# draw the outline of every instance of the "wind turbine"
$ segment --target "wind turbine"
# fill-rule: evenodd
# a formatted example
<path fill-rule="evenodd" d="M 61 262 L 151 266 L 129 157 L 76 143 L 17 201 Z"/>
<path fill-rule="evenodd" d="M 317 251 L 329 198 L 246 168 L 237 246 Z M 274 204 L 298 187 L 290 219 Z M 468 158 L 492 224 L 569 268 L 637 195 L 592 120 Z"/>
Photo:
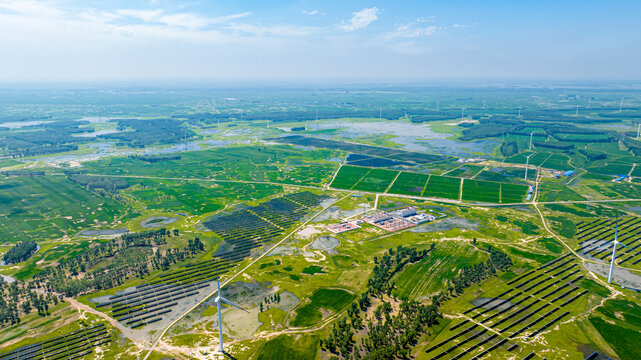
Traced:
<path fill-rule="evenodd" d="M 462 107 L 461 109 L 462 113 L 461 117 L 463 120 L 464 116 L 465 107 Z"/>
<path fill-rule="evenodd" d="M 614 244 L 613 245 L 613 250 L 610 268 L 608 278 L 608 283 L 610 284 L 612 280 L 613 273 L 615 264 L 617 245 L 619 244 L 631 250 L 633 250 L 622 242 L 618 242 L 618 223 L 616 223 L 615 226 L 615 232 L 614 241 L 610 243 Z"/>
<path fill-rule="evenodd" d="M 578 116 L 579 106 L 577 103 L 576 107 L 576 111 L 575 116 Z"/>
<path fill-rule="evenodd" d="M 640 137 L 641 133 L 641 123 L 638 124 L 637 139 L 641 138 Z"/>
<path fill-rule="evenodd" d="M 522 106 L 519 106 L 518 115 L 518 117 L 521 117 L 521 112 Z"/>
<path fill-rule="evenodd" d="M 439 111 L 439 105 L 440 101 L 436 101 L 436 111 Z"/>
<path fill-rule="evenodd" d="M 532 131 L 530 137 L 529 147 L 529 151 L 531 151 L 532 147 L 532 142 L 534 131 Z"/>
<path fill-rule="evenodd" d="M 620 105 L 618 113 L 621 113 L 624 100 L 624 98 L 622 98 L 620 102 Z"/>
<path fill-rule="evenodd" d="M 221 313 L 222 309 L 222 302 L 226 303 L 237 308 L 246 312 L 249 312 L 236 305 L 230 301 L 226 299 L 221 296 L 221 290 L 220 286 L 219 277 L 217 279 L 217 285 L 218 289 L 217 296 L 214 301 L 216 302 L 218 315 L 219 329 L 220 349 L 220 353 L 224 353 L 223 340 L 222 317 Z"/>
<path fill-rule="evenodd" d="M 533 153 L 531 154 L 526 156 L 526 163 L 525 174 L 524 179 L 527 180 L 527 176 L 529 165 L 529 158 L 535 154 Z"/>

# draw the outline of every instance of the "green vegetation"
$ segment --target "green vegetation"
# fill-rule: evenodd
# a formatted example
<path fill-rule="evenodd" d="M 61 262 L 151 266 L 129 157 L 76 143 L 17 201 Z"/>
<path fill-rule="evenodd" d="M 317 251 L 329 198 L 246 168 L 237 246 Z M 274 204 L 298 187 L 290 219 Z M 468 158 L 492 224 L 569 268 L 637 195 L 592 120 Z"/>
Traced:
<path fill-rule="evenodd" d="M 641 341 L 641 333 L 636 329 L 632 329 L 624 326 L 621 322 L 617 321 L 613 324 L 604 320 L 601 318 L 593 316 L 589 318 L 590 323 L 594 326 L 601 335 L 622 359 L 635 359 L 641 357 L 641 350 L 638 346 Z"/>
<path fill-rule="evenodd" d="M 318 348 L 319 340 L 316 336 L 312 336 L 298 337 L 294 335 L 281 335 L 266 342 L 260 349 L 256 358 L 262 360 L 276 360 L 281 359 L 304 360 L 312 359 L 315 357 Z"/>
<path fill-rule="evenodd" d="M 299 327 L 311 326 L 322 319 L 322 314 L 320 309 L 336 312 L 343 308 L 354 299 L 354 295 L 342 289 L 318 289 L 310 297 L 310 302 L 298 308 L 295 316 L 291 323 L 292 326 Z"/>

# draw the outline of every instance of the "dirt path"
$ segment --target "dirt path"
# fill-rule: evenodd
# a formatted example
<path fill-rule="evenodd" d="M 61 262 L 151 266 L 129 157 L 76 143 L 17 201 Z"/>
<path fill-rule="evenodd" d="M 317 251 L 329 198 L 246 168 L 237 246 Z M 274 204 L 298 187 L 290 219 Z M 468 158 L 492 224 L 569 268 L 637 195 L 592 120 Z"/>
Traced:
<path fill-rule="evenodd" d="M 315 214 L 281 240 L 275 244 L 268 250 L 259 256 L 250 263 L 220 284 L 221 288 L 225 286 L 249 269 L 249 268 L 262 259 L 274 249 L 279 246 L 307 225 L 311 221 L 322 213 L 335 203 L 348 197 L 351 194 L 348 194 L 343 197 L 327 205 L 317 213 Z M 209 294 L 189 309 L 179 316 L 163 330 L 150 347 L 143 359 L 146 360 L 151 354 L 168 330 L 203 303 L 216 294 L 218 290 L 216 289 Z"/>
<path fill-rule="evenodd" d="M 93 314 L 102 318 L 109 322 L 112 326 L 118 329 L 124 335 L 128 338 L 138 346 L 144 346 L 139 339 L 135 339 L 127 335 L 128 333 L 124 327 L 114 319 L 102 312 L 92 308 L 89 306 L 81 303 L 74 299 L 65 297 L 64 300 L 80 312 L 80 311 L 84 311 Z"/>

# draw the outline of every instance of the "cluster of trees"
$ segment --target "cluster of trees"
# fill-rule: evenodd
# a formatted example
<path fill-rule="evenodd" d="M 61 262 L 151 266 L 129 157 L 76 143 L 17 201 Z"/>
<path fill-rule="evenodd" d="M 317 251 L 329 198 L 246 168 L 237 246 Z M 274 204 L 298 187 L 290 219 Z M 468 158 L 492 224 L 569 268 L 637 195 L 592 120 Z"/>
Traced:
<path fill-rule="evenodd" d="M 80 174 L 72 174 L 68 175 L 68 179 L 72 182 L 81 186 L 86 187 L 92 190 L 100 189 L 111 192 L 128 188 L 130 185 L 128 182 L 121 178 L 108 177 L 96 176 Z"/>
<path fill-rule="evenodd" d="M 590 152 L 584 149 L 579 149 L 578 152 L 584 155 L 588 160 L 592 162 L 595 161 L 607 159 L 607 154 Z"/>
<path fill-rule="evenodd" d="M 138 155 L 134 156 L 130 156 L 131 158 L 151 163 L 174 160 L 180 160 L 182 156 L 178 155 Z"/>
<path fill-rule="evenodd" d="M 143 278 L 155 269 L 168 270 L 173 264 L 190 259 L 200 252 L 204 251 L 204 245 L 199 238 L 189 239 L 187 247 L 153 251 L 151 248 L 166 244 L 166 237 L 171 235 L 170 231 L 162 229 L 147 232 L 127 234 L 118 239 L 96 245 L 60 263 L 54 267 L 49 267 L 34 276 L 33 281 L 35 287 L 42 288 L 68 296 L 74 296 L 85 293 L 103 290 L 118 286 L 130 278 L 135 277 Z"/>
<path fill-rule="evenodd" d="M 502 142 L 500 146 L 500 150 L 501 154 L 505 157 L 510 157 L 519 153 L 519 150 L 517 142 L 513 141 L 508 141 L 506 142 Z"/>
<path fill-rule="evenodd" d="M 77 150 L 78 148 L 77 144 L 86 141 L 86 138 L 72 136 L 76 134 L 91 131 L 94 129 L 80 126 L 89 124 L 89 121 L 57 121 L 55 122 L 24 127 L 23 129 L 28 131 L 13 132 L 4 138 L 0 143 L 0 147 L 8 151 L 9 155 L 15 158 L 22 157 L 56 153 Z"/>
<path fill-rule="evenodd" d="M 389 280 L 407 264 L 417 262 L 427 256 L 428 252 L 426 249 L 419 251 L 414 248 L 406 248 L 402 246 L 398 246 L 395 251 L 392 247 L 380 258 L 374 257 L 375 264 L 371 278 L 368 281 L 368 293 L 375 296 L 379 296 L 383 294 L 390 295 L 394 287 L 394 283 Z M 432 243 L 432 248 L 435 246 Z"/>
<path fill-rule="evenodd" d="M 570 150 L 575 148 L 575 146 L 576 145 L 572 144 L 553 142 L 533 141 L 533 145 L 536 147 L 543 148 L 547 148 L 565 150 Z"/>
<path fill-rule="evenodd" d="M 641 142 L 638 141 L 627 137 L 623 137 L 622 140 L 623 144 L 636 156 L 641 156 Z"/>
<path fill-rule="evenodd" d="M 395 249 L 390 249 L 379 259 L 375 257 L 375 267 L 372 275 L 367 285 L 367 290 L 348 308 L 347 316 L 342 318 L 334 324 L 329 335 L 326 339 L 321 340 L 321 348 L 346 359 L 384 359 L 407 358 L 420 337 L 427 331 L 428 327 L 437 324 L 440 315 L 438 311 L 438 304 L 424 305 L 417 302 L 404 299 L 398 303 L 399 309 L 398 313 L 394 316 L 391 302 L 384 301 L 385 295 L 389 296 L 394 285 L 390 282 L 391 278 L 408 264 L 421 260 L 428 254 L 427 250 L 419 251 L 413 248 L 407 248 L 400 246 Z M 367 314 L 373 302 L 373 297 L 381 300 L 379 305 L 373 313 L 375 317 L 368 319 Z M 358 342 L 354 338 L 354 334 L 358 331 L 364 334 Z"/>
<path fill-rule="evenodd" d="M 6 171 L 0 172 L 0 174 L 1 174 L 5 176 L 24 176 L 28 177 L 37 176 L 44 176 L 46 172 L 42 171 L 30 170 L 8 170 L 10 171 Z"/>
<path fill-rule="evenodd" d="M 156 144 L 162 144 L 178 142 L 188 139 L 194 136 L 193 132 L 184 126 L 183 122 L 170 119 L 153 119 L 149 120 L 131 119 L 122 119 L 118 121 L 118 129 L 122 132 L 100 135 L 101 137 L 118 140 L 131 147 L 137 147 L 142 148 L 149 145 Z M 133 129 L 133 131 L 127 131 L 125 130 Z"/>
<path fill-rule="evenodd" d="M 488 245 L 488 252 L 490 253 L 490 257 L 486 262 L 463 268 L 458 275 L 453 278 L 448 286 L 448 293 L 452 296 L 458 296 L 469 286 L 479 283 L 485 279 L 495 275 L 500 271 L 504 271 L 508 269 L 512 266 L 512 260 L 508 255 Z"/>
<path fill-rule="evenodd" d="M 63 299 L 59 296 L 50 293 L 46 294 L 38 294 L 34 291 L 32 285 L 27 285 L 20 281 L 15 281 L 11 283 L 4 282 L 0 277 L 0 327 L 8 326 L 20 323 L 22 317 L 26 316 L 35 310 L 39 316 L 45 316 L 49 315 L 49 309 L 51 305 L 55 306 Z"/>
<path fill-rule="evenodd" d="M 260 312 L 262 312 L 269 309 L 269 305 L 272 304 L 279 304 L 281 300 L 280 292 L 272 295 L 265 297 L 263 301 L 259 304 Z M 265 305 L 262 304 L 264 303 Z"/>
<path fill-rule="evenodd" d="M 35 241 L 31 240 L 25 240 L 16 244 L 5 253 L 2 259 L 7 264 L 12 264 L 24 261 L 30 257 L 35 253 L 37 249 L 37 245 Z"/>

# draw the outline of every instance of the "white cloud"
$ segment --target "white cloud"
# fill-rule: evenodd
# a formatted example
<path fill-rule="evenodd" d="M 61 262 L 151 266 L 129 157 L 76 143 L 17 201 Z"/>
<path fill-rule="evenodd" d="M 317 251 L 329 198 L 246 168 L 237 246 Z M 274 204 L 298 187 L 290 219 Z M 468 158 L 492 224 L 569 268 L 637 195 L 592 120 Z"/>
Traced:
<path fill-rule="evenodd" d="M 389 33 L 384 36 L 385 39 L 393 39 L 404 38 L 409 39 L 414 38 L 431 36 L 443 29 L 438 27 L 434 25 L 424 26 L 419 25 L 419 23 L 423 23 L 427 21 L 422 21 L 422 19 L 418 19 L 418 20 L 414 22 L 401 24 L 397 26 L 395 30 Z"/>
<path fill-rule="evenodd" d="M 372 7 L 370 8 L 366 8 L 360 11 L 352 13 L 353 17 L 347 23 L 343 21 L 340 26 L 344 30 L 349 32 L 365 28 L 372 22 L 377 20 L 378 18 L 379 9 L 376 7 Z"/>
<path fill-rule="evenodd" d="M 303 15 L 304 14 L 311 15 L 315 15 L 319 13 L 319 11 L 317 10 L 313 10 L 309 11 L 305 10 L 302 10 Z"/>

